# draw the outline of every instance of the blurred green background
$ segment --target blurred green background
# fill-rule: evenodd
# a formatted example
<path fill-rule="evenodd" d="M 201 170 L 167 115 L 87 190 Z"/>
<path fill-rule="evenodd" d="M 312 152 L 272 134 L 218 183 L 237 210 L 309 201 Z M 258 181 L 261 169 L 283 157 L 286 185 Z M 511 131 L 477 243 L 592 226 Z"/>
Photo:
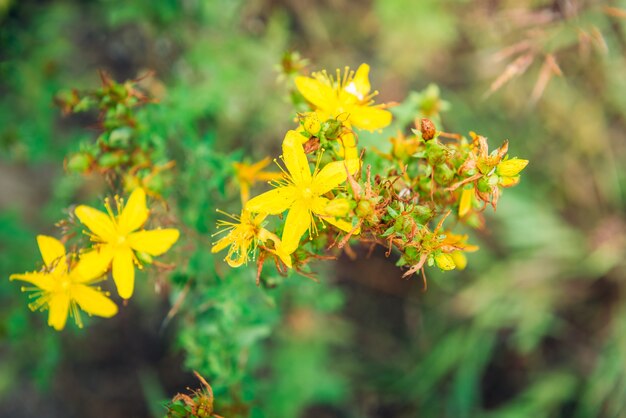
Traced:
<path fill-rule="evenodd" d="M 626 1 L 399 0 L 248 0 L 128 0 L 70 1 L 0 0 L 0 273 L 0 417 L 160 417 L 166 413 L 162 403 L 187 386 L 198 387 L 190 369 L 200 371 L 216 389 L 216 412 L 227 417 L 626 417 L 626 91 Z M 442 116 L 444 131 L 466 133 L 472 129 L 489 138 L 493 147 L 508 138 L 511 155 L 531 160 L 519 187 L 506 191 L 496 213 L 487 212 L 487 230 L 471 234 L 482 250 L 471 255 L 468 269 L 462 272 L 429 272 L 430 289 L 424 294 L 419 280 L 403 281 L 399 270 L 382 254 L 318 266 L 320 284 L 295 275 L 275 289 L 255 287 L 253 269 L 241 269 L 222 281 L 222 267 L 208 255 L 217 207 L 238 211 L 229 161 L 277 155 L 282 136 L 294 124 L 285 86 L 277 83 L 276 67 L 285 50 L 298 50 L 311 61 L 310 70 L 371 64 L 373 86 L 381 92 L 377 102 L 398 101 L 436 82 L 452 108 Z M 63 173 L 63 158 L 94 138 L 95 113 L 63 117 L 52 101 L 59 90 L 97 88 L 100 68 L 119 81 L 156 71 L 144 87 L 161 101 L 140 116 L 148 131 L 177 163 L 175 185 L 167 197 L 178 203 L 181 221 L 195 236 L 194 251 L 179 247 L 177 257 L 188 258 L 196 277 L 193 283 L 181 272 L 171 280 L 144 276 L 136 297 L 112 320 L 91 320 L 83 331 L 71 326 L 60 334 L 47 327 L 45 315 L 28 312 L 27 297 L 7 276 L 32 269 L 40 261 L 34 238 L 39 233 L 58 234 L 53 226 L 74 203 L 95 202 L 102 185 Z M 184 306 L 171 322 L 164 320 L 179 299 Z M 554 57 L 562 73 L 547 82 Z"/>

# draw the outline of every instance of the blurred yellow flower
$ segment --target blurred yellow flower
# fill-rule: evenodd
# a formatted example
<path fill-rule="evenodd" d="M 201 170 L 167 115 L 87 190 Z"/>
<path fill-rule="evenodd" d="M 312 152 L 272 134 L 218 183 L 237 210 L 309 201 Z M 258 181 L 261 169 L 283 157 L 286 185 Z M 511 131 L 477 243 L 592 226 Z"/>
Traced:
<path fill-rule="evenodd" d="M 288 172 L 284 174 L 286 178 L 279 183 L 275 189 L 262 194 L 250 200 L 246 205 L 247 211 L 271 214 L 279 214 L 289 209 L 285 222 L 282 238 L 282 248 L 288 255 L 296 250 L 303 235 L 308 231 L 312 235 L 316 230 L 313 214 L 329 223 L 345 231 L 352 231 L 352 226 L 348 221 L 336 219 L 334 215 L 327 210 L 331 201 L 323 195 L 333 190 L 346 180 L 347 176 L 346 167 L 353 173 L 360 162 L 356 159 L 332 162 L 320 170 L 316 169 L 312 174 L 301 141 L 302 135 L 295 131 L 289 131 L 286 135 L 282 145 L 283 153 L 282 157 Z M 333 204 L 333 211 L 338 210 Z"/>
<path fill-rule="evenodd" d="M 32 311 L 49 309 L 48 324 L 58 331 L 63 329 L 66 323 L 68 314 L 72 316 L 79 327 L 83 326 L 78 307 L 89 314 L 108 318 L 114 316 L 118 311 L 117 307 L 100 288 L 89 285 L 101 276 L 103 271 L 97 271 L 81 268 L 82 260 L 73 266 L 68 266 L 65 249 L 62 243 L 53 237 L 39 235 L 37 238 L 38 244 L 45 266 L 43 271 L 11 275 L 9 280 L 20 280 L 31 284 L 36 287 L 22 287 L 22 291 L 30 291 L 34 293 L 29 297 L 36 299 L 28 305 Z"/>
<path fill-rule="evenodd" d="M 306 100 L 314 106 L 321 121 L 330 118 L 336 118 L 342 115 L 346 118 L 345 122 L 357 128 L 370 130 L 382 129 L 391 123 L 392 117 L 391 113 L 384 109 L 382 105 L 374 105 L 373 97 L 377 95 L 377 91 L 371 92 L 369 77 L 369 68 L 368 64 L 362 64 L 355 72 L 346 67 L 343 76 L 338 68 L 335 78 L 325 71 L 313 73 L 311 77 L 300 76 L 295 79 L 296 87 Z"/>
<path fill-rule="evenodd" d="M 262 213 L 254 216 L 249 211 L 243 210 L 240 217 L 223 213 L 237 222 L 218 220 L 218 227 L 224 228 L 218 234 L 228 231 L 228 234 L 217 241 L 212 247 L 211 252 L 216 253 L 230 246 L 225 261 L 232 267 L 238 267 L 248 262 L 251 253 L 255 251 L 259 243 L 263 243 L 270 239 L 274 244 L 274 249 L 269 251 L 275 254 L 290 268 L 292 267 L 291 258 L 289 254 L 284 252 L 280 241 L 277 236 L 261 226 L 267 215 Z"/>
<path fill-rule="evenodd" d="M 241 199 L 243 204 L 249 200 L 250 194 L 250 189 L 257 181 L 270 181 L 282 178 L 282 173 L 276 172 L 267 172 L 261 171 L 270 164 L 271 160 L 268 156 L 266 158 L 254 164 L 242 163 L 233 163 L 236 173 L 236 177 L 240 187 Z"/>
<path fill-rule="evenodd" d="M 119 295 L 124 299 L 130 298 L 134 290 L 134 280 L 135 276 L 134 263 L 140 265 L 134 251 L 153 256 L 157 256 L 166 252 L 177 240 L 180 232 L 174 228 L 150 230 L 139 230 L 148 219 L 149 213 L 146 204 L 146 196 L 143 189 L 139 188 L 132 192 L 125 207 L 121 208 L 121 203 L 118 203 L 118 216 L 114 215 L 108 200 L 104 200 L 108 215 L 89 206 L 81 205 L 76 208 L 75 213 L 79 220 L 91 230 L 91 238 L 96 244 L 94 250 L 83 255 L 81 265 L 88 270 L 103 272 L 107 271 L 112 263 L 112 274 Z"/>

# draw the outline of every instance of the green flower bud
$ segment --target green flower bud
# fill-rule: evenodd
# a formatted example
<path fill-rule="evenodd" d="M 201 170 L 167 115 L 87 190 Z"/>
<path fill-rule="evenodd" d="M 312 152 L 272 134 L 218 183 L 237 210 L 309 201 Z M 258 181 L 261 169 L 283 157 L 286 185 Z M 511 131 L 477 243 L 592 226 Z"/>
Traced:
<path fill-rule="evenodd" d="M 436 167 L 435 172 L 435 179 L 438 183 L 443 184 L 449 184 L 454 177 L 455 173 L 447 164 L 441 164 Z"/>
<path fill-rule="evenodd" d="M 99 157 L 98 162 L 101 167 L 110 168 L 118 166 L 128 161 L 128 155 L 121 153 L 116 153 L 108 152 Z"/>
<path fill-rule="evenodd" d="M 418 205 L 414 207 L 413 212 L 414 218 L 418 223 L 422 224 L 426 224 L 432 217 L 433 216 L 433 212 L 431 208 L 427 206 L 422 205 Z"/>
<path fill-rule="evenodd" d="M 338 120 L 334 119 L 328 119 L 324 124 L 324 137 L 330 140 L 333 140 L 338 138 L 341 131 L 342 126 L 342 122 Z"/>
<path fill-rule="evenodd" d="M 92 162 L 92 158 L 89 154 L 83 153 L 78 153 L 69 157 L 66 163 L 66 167 L 69 172 L 76 173 L 82 173 L 86 172 L 89 168 Z"/>
<path fill-rule="evenodd" d="M 479 179 L 477 183 L 478 189 L 480 192 L 484 193 L 488 193 L 491 189 L 489 182 L 487 178 L 483 177 L 484 178 Z"/>
<path fill-rule="evenodd" d="M 369 200 L 360 200 L 357 204 L 355 211 L 356 215 L 360 218 L 365 219 L 369 218 L 374 212 L 374 208 L 372 204 Z"/>

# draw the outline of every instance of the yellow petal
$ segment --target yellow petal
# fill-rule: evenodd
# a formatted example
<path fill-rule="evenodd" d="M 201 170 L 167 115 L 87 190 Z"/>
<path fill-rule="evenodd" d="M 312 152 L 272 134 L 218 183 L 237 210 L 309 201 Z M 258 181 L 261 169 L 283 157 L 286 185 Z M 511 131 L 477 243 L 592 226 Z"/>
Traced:
<path fill-rule="evenodd" d="M 497 165 L 496 169 L 496 173 L 500 176 L 505 177 L 515 177 L 528 165 L 529 161 L 524 159 L 513 158 L 501 162 Z"/>
<path fill-rule="evenodd" d="M 233 268 L 237 268 L 241 266 L 247 262 L 248 258 L 248 253 L 247 249 L 241 248 L 238 253 L 230 252 L 225 259 L 228 265 Z M 237 257 L 233 259 L 233 255 L 237 255 Z"/>
<path fill-rule="evenodd" d="M 78 264 L 74 268 L 71 273 L 72 281 L 76 283 L 85 283 L 100 277 L 108 271 L 110 267 L 114 252 L 113 246 L 109 245 L 101 245 L 95 247 L 92 251 L 85 253 L 80 256 Z"/>
<path fill-rule="evenodd" d="M 48 274 L 39 272 L 33 272 L 29 273 L 19 274 L 14 274 L 10 276 L 10 280 L 18 280 L 33 284 L 34 285 L 43 290 L 50 291 L 53 289 L 54 284 L 54 280 L 52 276 Z"/>
<path fill-rule="evenodd" d="M 66 254 L 64 246 L 60 241 L 52 237 L 42 235 L 38 235 L 37 240 L 40 251 L 45 264 L 49 269 L 53 269 L 53 268 L 61 273 L 66 273 L 67 269 Z"/>
<path fill-rule="evenodd" d="M 118 311 L 118 306 L 102 292 L 88 286 L 80 284 L 76 285 L 72 286 L 71 294 L 73 299 L 77 302 L 81 309 L 90 314 L 107 318 L 114 316 Z"/>
<path fill-rule="evenodd" d="M 435 255 L 435 261 L 438 267 L 443 270 L 451 270 L 455 269 L 456 266 L 453 259 L 451 255 L 447 253 L 441 253 L 437 255 Z"/>
<path fill-rule="evenodd" d="M 377 107 L 361 106 L 353 106 L 350 110 L 350 121 L 355 127 L 372 131 L 373 130 L 381 129 L 389 125 L 392 120 L 392 116 L 391 112 Z"/>
<path fill-rule="evenodd" d="M 116 227 L 108 215 L 89 206 L 81 205 L 75 209 L 75 213 L 79 220 L 90 229 L 92 233 L 96 235 L 106 242 L 112 241 L 115 237 Z"/>
<path fill-rule="evenodd" d="M 112 265 L 112 269 L 113 277 L 119 296 L 124 299 L 128 299 L 132 296 L 134 289 L 134 284 L 135 274 L 133 260 L 133 254 L 131 249 L 127 247 L 116 250 L 115 252 Z"/>
<path fill-rule="evenodd" d="M 365 63 L 360 65 L 356 72 L 352 81 L 346 88 L 346 92 L 347 91 L 354 94 L 362 101 L 369 93 L 371 89 L 369 78 L 369 73 L 370 69 L 369 65 Z"/>
<path fill-rule="evenodd" d="M 297 249 L 301 238 L 306 232 L 308 230 L 312 220 L 309 210 L 302 204 L 298 202 L 296 202 L 289 211 L 289 212 L 286 218 L 281 243 L 282 241 L 282 251 L 286 254 L 291 254 Z"/>
<path fill-rule="evenodd" d="M 520 175 L 513 177 L 499 177 L 499 185 L 502 187 L 506 188 L 514 186 L 518 184 L 520 180 Z"/>
<path fill-rule="evenodd" d="M 290 255 L 284 251 L 281 240 L 274 234 L 263 228 L 259 231 L 259 239 L 261 242 L 272 241 L 274 245 L 274 249 L 267 249 L 267 251 L 277 255 L 283 262 L 288 268 L 292 268 L 292 261 Z"/>
<path fill-rule="evenodd" d="M 359 159 L 355 135 L 351 132 L 343 134 L 339 139 L 340 146 L 340 155 L 346 160 Z M 355 169 L 350 173 L 353 174 L 358 170 L 359 166 L 357 165 Z M 349 125 L 347 128 L 349 129 Z"/>
<path fill-rule="evenodd" d="M 469 212 L 472 207 L 473 198 L 474 194 L 474 188 L 467 188 L 462 190 L 459 206 L 458 216 L 462 218 Z"/>
<path fill-rule="evenodd" d="M 301 142 L 302 135 L 295 131 L 291 130 L 287 132 L 282 145 L 283 154 L 282 157 L 293 182 L 297 185 L 310 183 L 311 177 L 311 172 L 308 161 Z"/>
<path fill-rule="evenodd" d="M 281 244 L 278 244 L 275 250 L 270 250 L 270 251 L 275 253 L 288 268 L 292 268 L 292 262 L 290 254 L 285 251 Z"/>
<path fill-rule="evenodd" d="M 352 169 L 352 162 L 336 161 L 329 163 L 320 170 L 315 176 L 312 183 L 313 189 L 316 195 L 322 195 L 338 186 L 346 180 L 347 176 L 346 166 L 348 165 L 348 169 Z"/>
<path fill-rule="evenodd" d="M 283 179 L 284 177 L 283 173 L 275 172 L 260 172 L 256 174 L 255 179 L 257 181 L 270 181 Z M 306 136 L 302 138 L 306 141 Z"/>
<path fill-rule="evenodd" d="M 249 184 L 244 182 L 240 182 L 240 194 L 242 205 L 245 205 L 248 200 L 249 200 L 250 196 L 250 188 Z"/>
<path fill-rule="evenodd" d="M 293 186 L 285 186 L 271 190 L 253 198 L 246 203 L 245 210 L 252 212 L 261 212 L 269 214 L 278 214 L 283 212 L 292 205 L 298 193 L 298 189 Z"/>
<path fill-rule="evenodd" d="M 262 170 L 262 169 L 266 167 L 270 164 L 271 160 L 269 157 L 265 157 L 265 158 L 255 163 L 251 164 L 247 167 L 250 172 L 255 173 Z"/>
<path fill-rule="evenodd" d="M 463 251 L 453 251 L 450 255 L 453 260 L 454 263 L 459 270 L 463 270 L 466 268 L 467 264 L 467 258 Z"/>
<path fill-rule="evenodd" d="M 327 203 L 324 212 L 327 215 L 334 217 L 344 217 L 348 215 L 350 211 L 350 200 L 343 198 L 334 198 Z"/>
<path fill-rule="evenodd" d="M 216 253 L 221 251 L 233 243 L 234 239 L 234 238 L 231 231 L 230 233 L 220 239 L 212 246 L 211 251 L 212 253 Z"/>
<path fill-rule="evenodd" d="M 325 110 L 326 109 L 334 108 L 336 101 L 336 93 L 334 89 L 320 81 L 309 77 L 300 76 L 295 79 L 295 83 L 298 90 L 304 97 L 309 102 L 317 108 Z"/>
<path fill-rule="evenodd" d="M 326 217 L 328 218 L 323 218 L 324 220 L 337 228 L 346 232 L 352 232 L 354 228 L 354 226 L 349 222 L 345 220 L 333 218 L 334 217 Z M 358 229 L 354 230 L 353 234 L 358 235 L 360 232 L 360 228 L 356 228 Z"/>
<path fill-rule="evenodd" d="M 157 256 L 166 252 L 176 242 L 179 237 L 179 232 L 177 229 L 170 228 L 166 229 L 144 230 L 130 234 L 128 237 L 129 244 L 134 250 L 146 253 L 153 256 Z"/>
<path fill-rule="evenodd" d="M 309 203 L 308 209 L 312 212 L 319 216 L 328 216 L 326 209 L 330 201 L 328 198 L 320 196 L 315 196 Z"/>
<path fill-rule="evenodd" d="M 146 221 L 149 215 L 149 211 L 146 206 L 146 198 L 145 191 L 141 188 L 136 188 L 132 193 L 118 218 L 118 225 L 121 234 L 127 234 L 140 228 Z"/>
<path fill-rule="evenodd" d="M 70 300 L 69 295 L 65 292 L 60 292 L 52 295 L 49 301 L 49 310 L 48 325 L 53 327 L 55 330 L 59 331 L 63 329 L 66 323 L 69 311 Z"/>

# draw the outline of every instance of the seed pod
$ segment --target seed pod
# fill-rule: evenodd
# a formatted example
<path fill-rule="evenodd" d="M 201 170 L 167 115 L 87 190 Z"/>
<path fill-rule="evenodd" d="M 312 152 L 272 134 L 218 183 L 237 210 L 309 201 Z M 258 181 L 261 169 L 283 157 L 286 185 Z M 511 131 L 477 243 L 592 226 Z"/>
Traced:
<path fill-rule="evenodd" d="M 436 132 L 436 128 L 434 124 L 431 120 L 424 118 L 420 120 L 420 130 L 422 134 L 422 138 L 427 141 L 433 139 L 435 136 Z"/>

